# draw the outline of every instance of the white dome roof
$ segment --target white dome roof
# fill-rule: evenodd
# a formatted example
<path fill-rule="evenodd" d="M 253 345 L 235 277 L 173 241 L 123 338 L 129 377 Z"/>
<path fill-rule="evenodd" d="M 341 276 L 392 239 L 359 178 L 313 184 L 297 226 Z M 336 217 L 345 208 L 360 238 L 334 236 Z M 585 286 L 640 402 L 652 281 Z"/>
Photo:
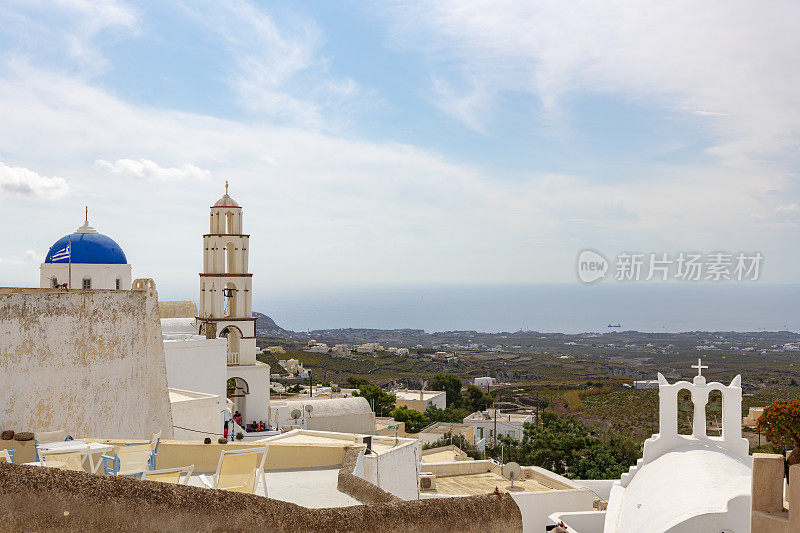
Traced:
<path fill-rule="evenodd" d="M 714 518 L 722 520 L 735 518 L 726 514 L 732 512 L 731 503 L 739 499 L 750 499 L 752 468 L 740 457 L 729 451 L 698 444 L 694 446 L 668 452 L 652 462 L 642 466 L 625 489 L 617 488 L 617 495 L 612 491 L 612 497 L 621 497 L 621 505 L 609 506 L 612 515 L 607 516 L 606 530 L 621 532 L 652 531 L 666 531 L 681 524 L 685 527 Z M 618 511 L 618 516 L 613 516 L 614 511 Z"/>

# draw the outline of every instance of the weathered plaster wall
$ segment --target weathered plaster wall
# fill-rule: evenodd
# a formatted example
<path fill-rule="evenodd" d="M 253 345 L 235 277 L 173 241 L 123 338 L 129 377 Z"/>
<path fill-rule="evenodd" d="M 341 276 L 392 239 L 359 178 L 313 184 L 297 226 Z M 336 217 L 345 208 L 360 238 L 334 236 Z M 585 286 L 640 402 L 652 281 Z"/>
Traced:
<path fill-rule="evenodd" d="M 152 284 L 146 282 L 144 290 L 121 291 L 0 288 L 0 428 L 18 431 L 42 431 L 65 429 L 71 434 L 105 437 L 142 438 L 161 430 L 163 438 L 170 438 L 173 432 L 156 292 Z"/>

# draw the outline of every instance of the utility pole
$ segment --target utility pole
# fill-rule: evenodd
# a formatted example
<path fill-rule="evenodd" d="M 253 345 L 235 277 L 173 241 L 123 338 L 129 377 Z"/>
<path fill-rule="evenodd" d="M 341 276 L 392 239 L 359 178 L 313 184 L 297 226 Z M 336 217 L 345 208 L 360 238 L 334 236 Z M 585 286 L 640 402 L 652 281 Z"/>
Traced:
<path fill-rule="evenodd" d="M 493 403 L 494 423 L 493 439 L 494 439 L 494 447 L 496 450 L 497 436 L 497 418 L 496 399 Z"/>

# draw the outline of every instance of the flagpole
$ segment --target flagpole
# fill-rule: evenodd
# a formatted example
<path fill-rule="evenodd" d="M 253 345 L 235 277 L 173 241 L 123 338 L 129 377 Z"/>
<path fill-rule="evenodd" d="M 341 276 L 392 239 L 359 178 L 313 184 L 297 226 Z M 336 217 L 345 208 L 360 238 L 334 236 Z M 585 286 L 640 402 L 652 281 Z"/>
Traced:
<path fill-rule="evenodd" d="M 71 288 L 71 235 L 69 235 L 68 240 L 68 258 L 69 262 L 68 271 L 68 290 L 72 289 Z"/>

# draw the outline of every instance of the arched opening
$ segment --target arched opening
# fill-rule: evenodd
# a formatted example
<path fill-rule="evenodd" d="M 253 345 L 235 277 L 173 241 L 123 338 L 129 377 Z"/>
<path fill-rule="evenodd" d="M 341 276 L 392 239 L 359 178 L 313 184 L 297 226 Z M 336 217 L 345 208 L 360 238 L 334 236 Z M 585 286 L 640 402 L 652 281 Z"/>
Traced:
<path fill-rule="evenodd" d="M 227 339 L 227 364 L 239 364 L 240 344 L 242 334 L 240 330 L 235 326 L 227 326 L 220 332 L 219 337 Z"/>
<path fill-rule="evenodd" d="M 247 383 L 244 379 L 237 377 L 232 377 L 227 380 L 227 397 L 233 404 L 233 416 L 237 423 L 243 427 L 247 422 L 244 418 L 246 410 L 246 397 L 249 393 L 249 387 Z"/>
<path fill-rule="evenodd" d="M 235 221 L 233 212 L 230 211 L 226 213 L 226 234 L 236 234 L 235 227 Z"/>
<path fill-rule="evenodd" d="M 54 288 L 58 288 L 59 286 L 58 280 L 55 276 L 51 278 L 51 287 Z"/>
<path fill-rule="evenodd" d="M 238 316 L 238 291 L 236 285 L 232 282 L 228 282 L 225 287 L 224 292 L 224 317 L 234 317 Z"/>
<path fill-rule="evenodd" d="M 678 393 L 677 397 L 678 403 L 678 434 L 685 435 L 693 435 L 694 406 L 691 396 L 691 392 L 687 389 L 681 389 Z"/>
<path fill-rule="evenodd" d="M 709 394 L 708 401 L 705 408 L 706 420 L 706 432 L 707 436 L 722 436 L 722 415 L 723 399 L 721 391 L 717 390 L 712 390 Z"/>
<path fill-rule="evenodd" d="M 236 250 L 235 246 L 231 241 L 225 247 L 225 273 L 236 273 Z"/>

